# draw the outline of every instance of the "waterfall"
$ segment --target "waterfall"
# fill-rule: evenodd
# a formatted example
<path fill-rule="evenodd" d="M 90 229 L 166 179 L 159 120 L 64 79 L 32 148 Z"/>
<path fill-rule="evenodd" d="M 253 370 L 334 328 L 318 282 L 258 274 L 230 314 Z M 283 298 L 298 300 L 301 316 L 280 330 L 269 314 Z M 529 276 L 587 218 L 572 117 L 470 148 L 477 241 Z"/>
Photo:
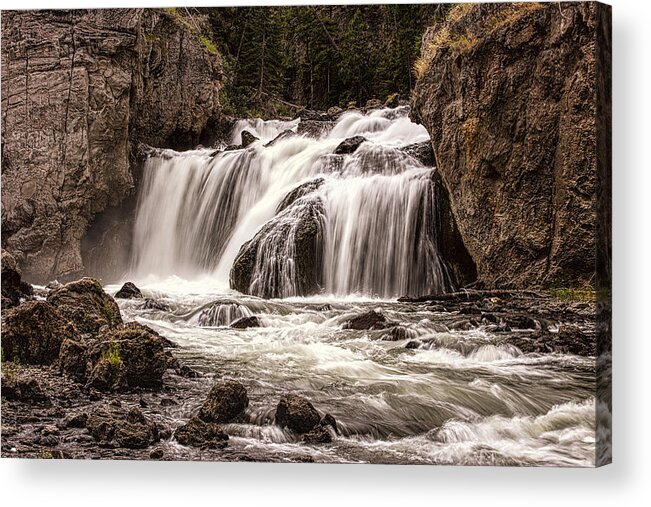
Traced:
<path fill-rule="evenodd" d="M 245 149 L 222 151 L 202 149 L 180 153 L 165 149 L 151 155 L 145 163 L 135 225 L 132 271 L 134 277 L 175 275 L 190 278 L 209 275 L 244 292 L 263 297 L 286 297 L 321 292 L 343 295 L 354 293 L 384 297 L 442 291 L 446 283 L 446 269 L 438 254 L 433 168 L 425 167 L 402 147 L 430 140 L 425 129 L 409 120 L 407 107 L 372 111 L 365 115 L 358 112 L 345 113 L 329 131 L 315 139 L 296 134 L 298 121 L 239 120 L 233 129 L 231 142 L 240 143 L 242 130 L 250 131 L 260 139 Z M 366 138 L 352 153 L 334 154 L 341 142 L 356 135 Z"/>

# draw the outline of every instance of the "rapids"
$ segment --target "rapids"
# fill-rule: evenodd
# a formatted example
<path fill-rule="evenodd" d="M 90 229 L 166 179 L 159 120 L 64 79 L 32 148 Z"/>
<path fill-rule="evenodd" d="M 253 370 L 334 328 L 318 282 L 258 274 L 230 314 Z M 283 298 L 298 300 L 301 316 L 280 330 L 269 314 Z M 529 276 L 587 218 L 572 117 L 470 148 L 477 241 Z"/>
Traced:
<path fill-rule="evenodd" d="M 248 148 L 222 152 L 201 149 L 180 153 L 165 150 L 147 160 L 138 204 L 131 271 L 124 278 L 135 282 L 147 297 L 163 303 L 159 309 L 145 306 L 141 300 L 118 300 L 124 318 L 150 326 L 180 346 L 174 355 L 205 375 L 202 381 L 211 382 L 210 377 L 238 379 L 249 389 L 249 424 L 228 424 L 229 451 L 260 459 L 309 459 L 320 462 L 340 462 L 590 466 L 595 464 L 595 359 L 564 354 L 524 354 L 481 326 L 470 330 L 450 330 L 450 313 L 438 312 L 423 305 L 396 302 L 397 295 L 439 292 L 446 289 L 448 273 L 438 251 L 432 169 L 424 166 L 399 148 L 430 139 L 424 128 L 409 121 L 406 108 L 344 114 L 330 132 L 313 139 L 304 135 L 287 136 L 268 146 L 264 146 L 285 130 L 297 131 L 298 122 L 239 120 L 229 141 L 238 143 L 245 128 L 261 139 Z M 247 296 L 229 288 L 229 272 L 242 246 L 272 222 L 292 234 L 302 210 L 317 203 L 322 225 L 321 293 L 299 298 L 291 240 L 269 233 L 260 242 L 266 254 L 256 266 L 256 280 Z M 341 429 L 331 445 L 308 445 L 273 424 L 273 413 L 281 394 L 298 393 L 311 401 L 321 413 L 332 413 Z M 385 331 L 355 331 L 341 328 L 347 319 L 374 308 L 406 329 L 404 339 L 388 341 Z M 286 210 L 277 210 L 289 191 L 318 177 L 324 182 Z M 353 154 L 338 156 L 332 154 L 343 139 L 362 134 L 367 140 Z M 235 319 L 256 315 L 263 327 L 244 329 L 228 328 Z M 197 408 L 195 403 L 170 409 L 180 425 Z M 276 283 L 280 299 L 256 298 L 257 289 Z M 428 339 L 416 349 L 405 347 L 413 338 Z M 120 286 L 106 287 L 113 294 Z"/>

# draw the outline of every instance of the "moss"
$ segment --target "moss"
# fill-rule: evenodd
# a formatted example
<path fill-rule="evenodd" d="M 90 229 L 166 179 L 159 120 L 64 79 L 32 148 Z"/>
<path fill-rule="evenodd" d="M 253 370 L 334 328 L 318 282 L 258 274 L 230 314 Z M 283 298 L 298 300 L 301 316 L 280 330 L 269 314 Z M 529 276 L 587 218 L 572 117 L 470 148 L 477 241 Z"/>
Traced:
<path fill-rule="evenodd" d="M 120 352 L 120 348 L 119 343 L 113 342 L 109 345 L 109 348 L 102 353 L 101 360 L 107 361 L 109 365 L 113 368 L 119 368 L 123 363 Z"/>
<path fill-rule="evenodd" d="M 545 4 L 541 2 L 521 2 L 517 3 L 506 4 L 490 16 L 478 26 L 479 33 L 466 27 L 459 26 L 458 22 L 478 4 L 470 3 L 458 4 L 450 10 L 446 16 L 437 26 L 439 27 L 433 36 L 421 50 L 421 55 L 414 64 L 414 73 L 417 78 L 422 78 L 427 71 L 433 58 L 439 50 L 447 48 L 458 54 L 462 54 L 468 52 L 478 45 L 481 39 L 489 36 L 503 26 L 514 23 L 530 12 L 543 8 Z"/>
<path fill-rule="evenodd" d="M 221 55 L 215 43 L 208 37 L 200 31 L 193 22 L 188 21 L 193 19 L 192 17 L 186 9 L 187 16 L 182 15 L 177 8 L 163 8 L 162 10 L 173 18 L 177 24 L 181 26 L 186 31 L 196 38 L 197 40 L 206 51 L 213 56 L 221 57 Z"/>
<path fill-rule="evenodd" d="M 554 298 L 565 301 L 594 302 L 597 300 L 597 295 L 596 291 L 589 289 L 563 288 L 556 288 L 552 287 L 548 289 L 549 294 Z"/>

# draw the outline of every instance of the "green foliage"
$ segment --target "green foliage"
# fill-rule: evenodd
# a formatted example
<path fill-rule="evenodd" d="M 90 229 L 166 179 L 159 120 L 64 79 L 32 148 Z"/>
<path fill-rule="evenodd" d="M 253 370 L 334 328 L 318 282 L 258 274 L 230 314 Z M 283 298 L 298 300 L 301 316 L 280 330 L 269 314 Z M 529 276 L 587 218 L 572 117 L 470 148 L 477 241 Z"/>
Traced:
<path fill-rule="evenodd" d="M 560 288 L 550 287 L 548 290 L 551 296 L 557 299 L 567 301 L 592 302 L 596 301 L 597 295 L 595 291 L 591 289 Z"/>
<path fill-rule="evenodd" d="M 441 7 L 435 5 L 392 5 L 338 6 L 326 5 L 278 7 L 205 8 L 198 11 L 208 14 L 213 33 L 211 38 L 221 50 L 228 79 L 222 93 L 222 103 L 228 112 L 235 115 L 276 116 L 295 113 L 302 108 L 325 109 L 334 105 L 345 107 L 352 101 L 362 106 L 370 98 L 386 99 L 390 94 L 397 93 L 406 99 L 414 85 L 411 70 L 420 50 L 421 36 L 425 28 L 431 24 Z"/>
<path fill-rule="evenodd" d="M 108 349 L 102 353 L 101 359 L 107 361 L 112 368 L 119 368 L 122 364 L 122 359 L 121 357 L 119 343 L 114 342 L 110 344 Z"/>

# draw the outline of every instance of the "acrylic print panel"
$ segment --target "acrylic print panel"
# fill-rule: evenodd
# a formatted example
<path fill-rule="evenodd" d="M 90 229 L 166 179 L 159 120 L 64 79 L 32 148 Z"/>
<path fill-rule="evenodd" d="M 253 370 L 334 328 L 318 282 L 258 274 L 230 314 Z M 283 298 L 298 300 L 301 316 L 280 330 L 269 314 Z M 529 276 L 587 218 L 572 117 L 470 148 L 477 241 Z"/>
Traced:
<path fill-rule="evenodd" d="M 10 457 L 591 467 L 611 462 L 610 334 L 610 7 L 588 3 L 465 4 L 5 11 L 2 15 L 2 457 Z"/>

